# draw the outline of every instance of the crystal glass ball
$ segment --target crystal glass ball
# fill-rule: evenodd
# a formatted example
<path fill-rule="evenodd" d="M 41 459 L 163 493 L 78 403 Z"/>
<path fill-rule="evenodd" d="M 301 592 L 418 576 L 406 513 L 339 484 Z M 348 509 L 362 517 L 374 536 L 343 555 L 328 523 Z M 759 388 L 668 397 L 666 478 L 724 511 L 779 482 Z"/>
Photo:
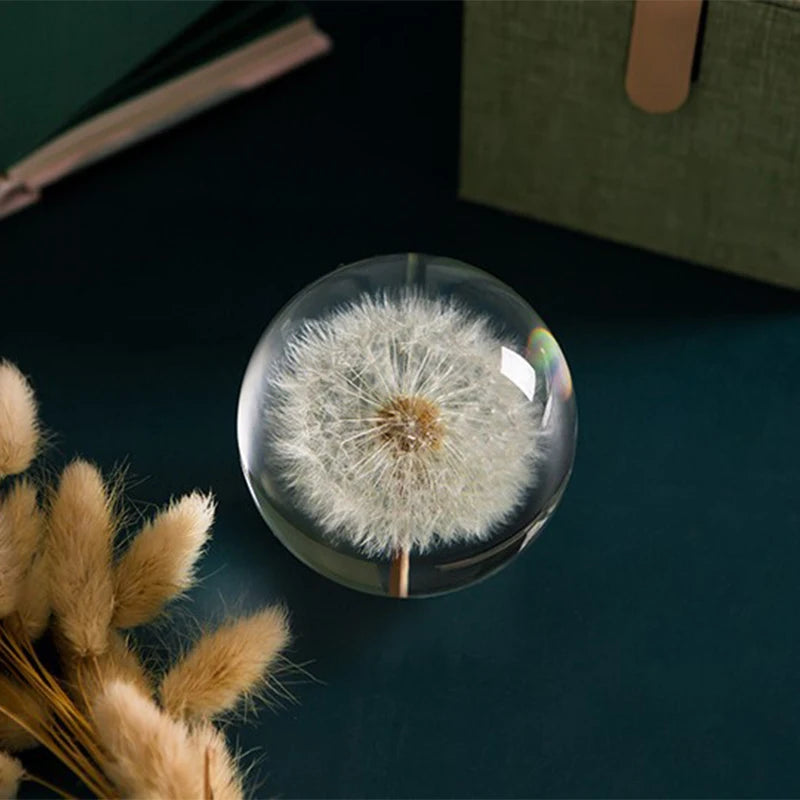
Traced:
<path fill-rule="evenodd" d="M 237 427 L 242 469 L 257 507 L 276 536 L 301 561 L 334 581 L 365 592 L 398 597 L 427 596 L 464 587 L 495 572 L 526 548 L 553 514 L 568 482 L 574 459 L 577 419 L 572 380 L 564 355 L 549 329 L 525 300 L 490 274 L 455 260 L 410 253 L 372 258 L 335 270 L 301 291 L 273 318 L 253 352 L 240 392 Z"/>

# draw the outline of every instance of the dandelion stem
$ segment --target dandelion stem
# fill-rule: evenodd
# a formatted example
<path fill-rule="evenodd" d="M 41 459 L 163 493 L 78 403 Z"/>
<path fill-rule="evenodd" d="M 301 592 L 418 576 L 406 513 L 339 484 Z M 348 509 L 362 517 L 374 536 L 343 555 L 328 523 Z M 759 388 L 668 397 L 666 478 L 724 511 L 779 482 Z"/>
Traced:
<path fill-rule="evenodd" d="M 409 553 L 407 548 L 402 547 L 394 554 L 391 564 L 389 581 L 390 595 L 394 597 L 403 598 L 408 597 L 409 569 L 410 565 L 409 560 Z"/>

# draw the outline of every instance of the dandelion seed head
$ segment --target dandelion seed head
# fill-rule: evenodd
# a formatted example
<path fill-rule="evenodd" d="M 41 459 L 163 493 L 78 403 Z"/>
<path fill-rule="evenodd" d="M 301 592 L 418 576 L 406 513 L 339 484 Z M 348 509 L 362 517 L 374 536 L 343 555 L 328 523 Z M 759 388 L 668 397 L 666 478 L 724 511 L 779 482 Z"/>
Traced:
<path fill-rule="evenodd" d="M 413 452 L 429 448 L 437 449 L 441 447 L 444 431 L 438 408 L 426 397 L 409 397 L 401 395 L 391 398 L 378 410 L 375 425 L 379 437 L 394 446 L 399 452 Z"/>
<path fill-rule="evenodd" d="M 485 539 L 517 509 L 535 481 L 540 444 L 537 434 L 540 407 L 501 371 L 501 352 L 515 345 L 493 329 L 490 320 L 454 302 L 408 290 L 395 294 L 367 295 L 320 318 L 306 321 L 288 340 L 283 357 L 269 378 L 263 421 L 267 428 L 269 453 L 292 500 L 330 537 L 344 541 L 370 555 L 387 555 L 401 548 L 425 551 L 436 545 Z"/>

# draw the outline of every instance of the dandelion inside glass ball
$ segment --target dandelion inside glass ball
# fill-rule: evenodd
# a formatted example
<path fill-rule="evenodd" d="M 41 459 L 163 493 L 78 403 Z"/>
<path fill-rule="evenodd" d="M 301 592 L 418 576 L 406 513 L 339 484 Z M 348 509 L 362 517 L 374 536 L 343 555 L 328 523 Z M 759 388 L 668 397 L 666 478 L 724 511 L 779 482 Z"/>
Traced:
<path fill-rule="evenodd" d="M 430 595 L 462 587 L 491 574 L 522 551 L 551 516 L 566 486 L 573 464 L 577 418 L 571 378 L 564 356 L 551 333 L 525 300 L 490 274 L 450 259 L 406 254 L 369 259 L 337 270 L 303 290 L 278 313 L 256 347 L 245 375 L 239 402 L 238 435 L 244 474 L 259 509 L 276 536 L 302 561 L 333 580 L 364 591 L 401 597 Z"/>

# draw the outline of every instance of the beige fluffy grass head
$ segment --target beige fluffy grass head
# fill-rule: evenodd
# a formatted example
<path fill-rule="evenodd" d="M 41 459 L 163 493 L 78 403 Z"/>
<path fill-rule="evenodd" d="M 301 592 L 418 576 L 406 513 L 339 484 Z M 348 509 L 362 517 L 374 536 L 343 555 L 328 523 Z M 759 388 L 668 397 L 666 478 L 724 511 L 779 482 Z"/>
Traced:
<path fill-rule="evenodd" d="M 27 574 L 40 541 L 42 529 L 42 520 L 37 501 L 37 491 L 29 481 L 23 479 L 17 481 L 0 504 L 0 618 L 5 617 L 17 610 Z"/>
<path fill-rule="evenodd" d="M 45 551 L 41 551 L 36 554 L 23 582 L 17 605 L 17 611 L 23 628 L 31 641 L 37 640 L 45 631 L 49 623 L 51 611 L 50 598 L 50 585 L 48 565 Z"/>
<path fill-rule="evenodd" d="M 39 443 L 39 429 L 35 396 L 28 382 L 16 366 L 7 361 L 0 361 L 0 477 L 25 471 L 36 456 Z"/>
<path fill-rule="evenodd" d="M 255 692 L 265 684 L 269 671 L 289 641 L 289 629 L 286 612 L 280 608 L 268 608 L 252 615 L 227 622 L 216 630 L 202 636 L 190 651 L 174 665 L 164 677 L 159 692 L 163 707 L 175 716 L 189 718 L 208 718 L 233 709 L 245 695 Z"/>
<path fill-rule="evenodd" d="M 112 573 L 112 548 L 115 525 L 112 500 L 97 468 L 83 460 L 76 460 L 65 469 L 52 502 L 49 515 L 48 565 L 51 583 L 51 602 L 60 631 L 78 655 L 99 654 L 105 651 L 113 612 L 114 596 Z"/>
<path fill-rule="evenodd" d="M 192 730 L 191 741 L 198 751 L 202 752 L 204 757 L 204 770 L 206 777 L 206 796 L 218 800 L 238 800 L 243 797 L 244 793 L 241 776 L 237 768 L 236 761 L 232 756 L 222 733 L 209 723 L 201 723 Z"/>
<path fill-rule="evenodd" d="M 139 798 L 203 798 L 203 765 L 190 741 L 188 729 L 182 723 L 172 720 L 134 686 L 117 680 L 109 684 L 96 699 L 94 705 L 94 720 L 100 739 L 109 755 L 106 770 L 123 795 Z"/>
<path fill-rule="evenodd" d="M 237 800 L 241 795 L 233 764 L 222 739 L 212 732 L 199 729 L 193 733 L 185 723 L 172 719 L 132 685 L 121 682 L 111 682 L 100 695 L 94 704 L 94 718 L 100 738 L 109 756 L 106 767 L 111 778 L 125 796 L 166 800 L 212 797 L 216 800 Z"/>
<path fill-rule="evenodd" d="M 140 659 L 126 637 L 113 629 L 109 634 L 107 649 L 100 656 L 83 657 L 67 656 L 64 665 L 65 676 L 72 694 L 81 706 L 91 705 L 107 686 L 114 682 L 121 681 L 132 686 L 148 697 L 152 696 L 154 689 L 151 679 Z"/>
<path fill-rule="evenodd" d="M 187 590 L 193 583 L 195 565 L 208 538 L 214 518 L 215 504 L 212 496 L 195 492 L 172 503 L 142 528 L 114 570 L 116 604 L 113 622 L 117 627 L 130 628 L 152 620 L 171 599 Z"/>
<path fill-rule="evenodd" d="M 19 784 L 24 774 L 24 770 L 21 763 L 17 759 L 12 757 L 5 753 L 0 752 L 0 800 L 16 797 Z"/>

